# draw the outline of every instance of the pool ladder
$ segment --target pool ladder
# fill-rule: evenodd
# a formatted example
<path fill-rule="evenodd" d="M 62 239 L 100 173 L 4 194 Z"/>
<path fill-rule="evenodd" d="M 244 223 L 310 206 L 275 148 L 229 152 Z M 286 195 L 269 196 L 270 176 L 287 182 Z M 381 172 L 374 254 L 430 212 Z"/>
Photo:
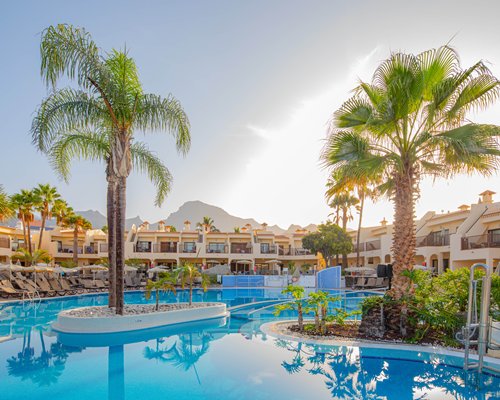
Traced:
<path fill-rule="evenodd" d="M 500 369 L 484 364 L 484 358 L 489 349 L 494 350 L 500 350 L 500 343 L 493 341 L 493 330 L 500 330 L 500 327 L 494 324 L 489 314 L 490 307 L 491 282 L 494 271 L 488 265 L 481 263 L 476 263 L 470 269 L 469 292 L 466 324 L 457 335 L 457 339 L 464 344 L 464 365 L 463 367 L 465 371 L 476 370 L 481 373 L 486 369 L 500 374 Z M 486 274 L 481 278 L 482 284 L 481 283 L 482 290 L 480 302 L 480 308 L 479 321 L 478 318 L 477 293 L 478 280 L 474 278 L 474 273 L 477 268 L 485 268 Z M 478 359 L 477 362 L 470 362 L 470 346 L 476 343 Z M 496 272 L 498 274 L 498 267 Z"/>

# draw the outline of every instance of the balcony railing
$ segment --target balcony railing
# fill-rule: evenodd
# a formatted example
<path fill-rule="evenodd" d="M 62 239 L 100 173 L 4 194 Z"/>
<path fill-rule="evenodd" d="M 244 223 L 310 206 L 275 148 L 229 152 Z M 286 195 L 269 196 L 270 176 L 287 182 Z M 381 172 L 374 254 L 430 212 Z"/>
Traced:
<path fill-rule="evenodd" d="M 268 246 L 261 244 L 260 249 L 260 253 L 263 254 L 277 254 L 277 246 L 275 245 L 268 245 Z"/>
<path fill-rule="evenodd" d="M 252 252 L 252 250 L 251 243 L 245 243 L 243 244 L 231 244 L 230 248 L 230 252 L 234 254 L 251 254 Z"/>
<path fill-rule="evenodd" d="M 301 248 L 287 248 L 279 247 L 278 249 L 278 253 L 279 255 L 290 256 L 294 256 L 309 255 L 311 254 L 310 250 Z"/>
<path fill-rule="evenodd" d="M 90 246 L 86 246 L 84 247 L 83 248 L 84 254 L 98 254 L 98 248 L 96 247 Z"/>
<path fill-rule="evenodd" d="M 152 248 L 151 244 L 150 246 L 141 245 L 139 246 L 136 244 L 134 244 L 133 249 L 134 252 L 137 253 L 150 253 L 152 252 Z"/>
<path fill-rule="evenodd" d="M 206 246 L 206 252 L 209 253 L 213 253 L 218 254 L 227 253 L 228 251 L 228 246 L 226 245 L 219 245 L 209 244 L 207 245 Z"/>
<path fill-rule="evenodd" d="M 153 252 L 158 253 L 177 253 L 177 244 L 175 243 L 160 243 L 158 244 L 153 244 Z"/>
<path fill-rule="evenodd" d="M 179 252 L 182 253 L 188 253 L 193 254 L 197 252 L 196 246 L 180 246 L 179 248 Z"/>
<path fill-rule="evenodd" d="M 10 248 L 10 239 L 5 237 L 1 237 L 0 240 L 0 248 Z"/>
<path fill-rule="evenodd" d="M 461 249 L 463 250 L 485 248 L 500 248 L 500 234 L 485 234 L 481 235 L 464 237 L 461 240 Z"/>
<path fill-rule="evenodd" d="M 381 247 L 381 241 L 379 240 L 372 240 L 374 241 L 363 242 L 358 245 L 354 243 L 354 248 L 353 252 L 356 252 L 358 247 L 360 252 L 379 250 Z"/>
<path fill-rule="evenodd" d="M 59 253 L 70 254 L 73 254 L 73 247 L 61 247 L 57 249 L 58 254 Z M 83 248 L 82 246 L 78 246 L 77 249 L 77 253 L 79 254 L 83 254 Z"/>
<path fill-rule="evenodd" d="M 436 235 L 430 234 L 430 235 L 418 237 L 416 239 L 416 246 L 419 247 L 445 246 L 449 246 L 450 242 L 450 236 L 449 234 L 441 235 Z"/>

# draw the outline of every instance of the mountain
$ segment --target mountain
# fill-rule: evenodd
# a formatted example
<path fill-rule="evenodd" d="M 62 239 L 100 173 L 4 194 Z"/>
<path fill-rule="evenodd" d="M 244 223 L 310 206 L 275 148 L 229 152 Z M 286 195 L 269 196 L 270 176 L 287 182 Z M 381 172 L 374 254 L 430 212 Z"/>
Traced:
<path fill-rule="evenodd" d="M 196 223 L 201 221 L 204 216 L 210 216 L 214 221 L 214 225 L 221 231 L 233 231 L 233 227 L 242 227 L 248 223 L 254 228 L 261 228 L 261 223 L 251 218 L 242 218 L 231 215 L 221 208 L 198 201 L 188 201 L 181 206 L 178 210 L 170 214 L 165 221 L 165 224 L 175 226 L 178 231 L 182 230 L 184 225 L 184 221 L 188 220 L 191 221 L 191 228 L 196 229 Z M 98 211 L 94 210 L 89 210 L 85 211 L 77 211 L 77 213 L 83 216 L 91 222 L 93 227 L 97 229 L 102 227 L 107 224 L 106 217 Z M 269 225 L 266 229 L 276 234 L 292 233 L 297 229 L 301 229 L 301 226 L 292 224 L 286 230 L 276 225 Z M 134 223 L 137 227 L 144 221 L 138 216 L 126 220 L 126 229 L 130 229 Z M 318 228 L 313 223 L 304 228 L 314 232 Z M 152 229 L 156 229 L 157 221 L 149 221 Z"/>
<path fill-rule="evenodd" d="M 82 216 L 91 222 L 93 229 L 100 229 L 107 224 L 107 217 L 96 210 L 88 210 L 86 211 L 76 211 L 76 213 Z M 130 229 L 134 225 L 139 226 L 144 221 L 138 216 L 126 219 L 126 230 Z"/>

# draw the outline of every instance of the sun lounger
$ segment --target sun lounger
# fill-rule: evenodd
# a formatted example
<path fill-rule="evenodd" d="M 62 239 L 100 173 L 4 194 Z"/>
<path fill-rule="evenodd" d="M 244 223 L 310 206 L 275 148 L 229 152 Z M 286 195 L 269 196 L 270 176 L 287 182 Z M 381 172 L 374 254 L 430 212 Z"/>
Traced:
<path fill-rule="evenodd" d="M 56 294 L 56 290 L 55 290 L 51 287 L 49 283 L 43 275 L 38 275 L 36 283 L 38 292 L 43 295 L 52 296 Z"/>
<path fill-rule="evenodd" d="M 66 291 L 66 293 L 71 294 L 75 294 L 83 292 L 83 290 L 75 288 L 72 288 L 69 283 L 66 279 L 61 279 L 58 281 L 61 286 L 62 289 Z"/>
<path fill-rule="evenodd" d="M 5 280 L 1 280 L 0 283 L 0 296 L 5 298 L 16 297 L 22 297 L 23 293 L 22 291 L 17 290 L 11 286 L 9 281 Z"/>
<path fill-rule="evenodd" d="M 366 278 L 362 277 L 358 277 L 355 279 L 354 288 L 364 288 L 366 283 Z"/>

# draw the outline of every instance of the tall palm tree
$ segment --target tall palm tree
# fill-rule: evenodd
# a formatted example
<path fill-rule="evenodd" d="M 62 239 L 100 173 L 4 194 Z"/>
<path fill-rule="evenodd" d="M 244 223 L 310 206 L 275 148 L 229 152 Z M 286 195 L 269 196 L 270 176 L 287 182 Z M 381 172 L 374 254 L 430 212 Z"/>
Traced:
<path fill-rule="evenodd" d="M 60 195 L 57 191 L 57 189 L 49 184 L 40 184 L 32 191 L 37 198 L 36 210 L 40 213 L 41 217 L 41 226 L 38 244 L 38 248 L 40 248 L 42 243 L 42 239 L 47 219 L 52 219 L 52 209 L 56 201 L 60 199 Z"/>
<path fill-rule="evenodd" d="M 173 134 L 178 152 L 186 154 L 190 146 L 190 127 L 188 119 L 178 100 L 171 95 L 164 98 L 158 95 L 144 93 L 134 60 L 124 51 L 102 52 L 85 29 L 66 25 L 51 26 L 44 31 L 41 40 L 42 78 L 54 91 L 41 103 L 32 125 L 32 135 L 35 146 L 50 156 L 53 165 L 63 178 L 69 178 L 69 162 L 73 157 L 104 161 L 106 166 L 106 176 L 108 184 L 107 199 L 108 250 L 110 265 L 110 307 L 115 306 L 118 314 L 123 314 L 123 281 L 126 196 L 126 180 L 133 168 L 146 173 L 158 189 L 155 203 L 160 206 L 170 189 L 172 178 L 167 168 L 141 143 L 135 141 L 134 132 L 164 131 Z M 62 77 L 77 81 L 78 89 L 69 88 L 57 89 L 56 84 Z"/>
<path fill-rule="evenodd" d="M 24 245 L 27 246 L 28 253 L 32 254 L 33 250 L 31 239 L 31 224 L 34 220 L 34 207 L 37 202 L 37 198 L 33 192 L 34 191 L 22 189 L 19 193 L 14 194 L 11 198 L 12 203 L 13 207 L 17 210 L 17 216 L 21 221 L 23 227 Z"/>
<path fill-rule="evenodd" d="M 11 200 L 9 196 L 4 189 L 2 185 L 0 185 L 0 221 L 4 221 L 14 216 L 14 209 L 13 209 Z"/>
<path fill-rule="evenodd" d="M 214 220 L 210 217 L 206 216 L 204 216 L 201 222 L 198 222 L 196 226 L 201 231 L 205 232 L 205 233 L 214 231 L 217 229 L 214 224 Z"/>
<path fill-rule="evenodd" d="M 322 155 L 324 163 L 334 171 L 339 168 L 349 168 L 355 176 L 376 175 L 383 181 L 383 191 L 389 194 L 395 209 L 392 251 L 394 256 L 393 297 L 399 299 L 407 293 L 413 293 L 411 282 L 402 272 L 413 268 L 416 244 L 415 211 L 415 202 L 419 195 L 419 182 L 424 176 L 439 177 L 449 177 L 455 174 L 477 172 L 487 176 L 498 168 L 500 151 L 498 139 L 500 127 L 469 122 L 466 117 L 471 110 L 484 109 L 493 103 L 500 95 L 500 83 L 481 61 L 466 69 L 462 69 L 456 52 L 447 46 L 417 54 L 394 53 L 376 69 L 371 83 L 362 82 L 355 90 L 353 97 L 346 101 L 334 114 L 331 131 Z"/>
<path fill-rule="evenodd" d="M 92 226 L 90 222 L 82 216 L 74 213 L 71 213 L 66 216 L 62 222 L 63 227 L 69 228 L 73 230 L 73 261 L 75 265 L 78 265 L 78 233 L 83 232 L 92 228 Z"/>
<path fill-rule="evenodd" d="M 333 190 L 335 187 L 331 180 L 327 184 L 328 188 L 326 194 L 325 194 L 330 207 L 334 209 L 336 214 L 335 218 L 338 225 L 340 221 L 342 229 L 346 232 L 347 230 L 347 223 L 353 219 L 352 208 L 357 206 L 359 202 L 359 199 L 352 195 L 345 187 L 338 191 Z M 342 254 L 342 266 L 347 268 L 347 254 Z"/>

